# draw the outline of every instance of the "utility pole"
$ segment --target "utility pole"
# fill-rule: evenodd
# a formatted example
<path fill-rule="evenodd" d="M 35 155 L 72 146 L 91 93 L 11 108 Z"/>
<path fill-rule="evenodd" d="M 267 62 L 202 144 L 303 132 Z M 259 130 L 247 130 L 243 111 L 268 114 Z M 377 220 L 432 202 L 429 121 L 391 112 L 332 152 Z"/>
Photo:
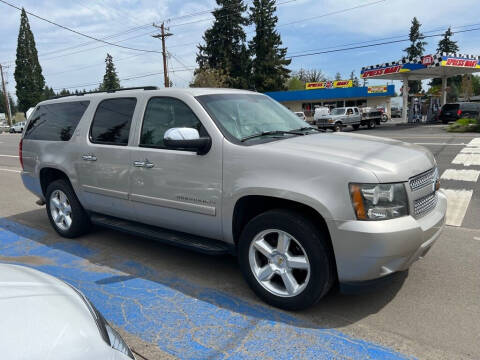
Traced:
<path fill-rule="evenodd" d="M 164 78 L 164 85 L 167 89 L 170 85 L 169 77 L 168 76 L 166 47 L 165 44 L 165 38 L 174 34 L 170 33 L 165 33 L 165 27 L 163 21 L 160 26 L 153 24 L 154 27 L 160 29 L 161 33 L 159 34 L 152 35 L 152 37 L 156 38 L 160 38 L 162 42 L 162 54 L 163 58 Z"/>
<path fill-rule="evenodd" d="M 6 115 L 7 119 L 7 123 L 10 127 L 12 125 L 11 120 L 11 112 L 9 100 L 7 92 L 4 78 L 3 69 L 2 65 L 0 63 L 0 70 L 2 85 L 3 94 L 5 99 Z"/>

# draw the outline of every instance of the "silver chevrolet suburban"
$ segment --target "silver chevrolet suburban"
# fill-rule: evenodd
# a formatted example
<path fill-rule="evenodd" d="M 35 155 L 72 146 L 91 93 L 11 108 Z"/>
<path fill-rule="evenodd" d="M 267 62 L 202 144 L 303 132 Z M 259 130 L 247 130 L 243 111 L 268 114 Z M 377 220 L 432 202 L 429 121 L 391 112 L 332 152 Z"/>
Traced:
<path fill-rule="evenodd" d="M 404 270 L 428 252 L 443 228 L 446 210 L 446 197 L 440 189 L 435 159 L 429 151 L 421 147 L 388 139 L 342 133 L 325 133 L 310 126 L 286 108 L 265 95 L 246 91 L 223 89 L 161 89 L 147 87 L 71 96 L 41 102 L 30 117 L 19 146 L 23 183 L 46 207 L 51 224 L 61 236 L 73 238 L 85 233 L 93 223 L 210 254 L 232 253 L 237 254 L 241 270 L 254 292 L 269 304 L 286 309 L 300 309 L 312 305 L 337 284 L 359 284 L 376 279 L 388 279 L 391 274 Z"/>

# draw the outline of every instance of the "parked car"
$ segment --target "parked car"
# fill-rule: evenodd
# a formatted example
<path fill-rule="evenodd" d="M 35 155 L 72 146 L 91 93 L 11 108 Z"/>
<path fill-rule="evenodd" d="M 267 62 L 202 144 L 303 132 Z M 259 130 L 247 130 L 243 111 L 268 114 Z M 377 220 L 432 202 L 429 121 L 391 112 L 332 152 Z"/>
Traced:
<path fill-rule="evenodd" d="M 19 133 L 23 132 L 26 122 L 19 122 L 17 123 L 12 125 L 10 128 L 9 132 L 12 133 Z"/>
<path fill-rule="evenodd" d="M 402 109 L 398 107 L 391 107 L 391 117 L 394 118 L 401 118 L 402 116 Z"/>
<path fill-rule="evenodd" d="M 360 284 L 364 281 L 372 281 L 406 269 L 429 250 L 443 229 L 447 198 L 439 188 L 435 159 L 428 149 L 394 140 L 342 133 L 326 133 L 308 125 L 285 107 L 265 95 L 247 91 L 229 89 L 155 89 L 150 87 L 60 98 L 40 103 L 30 118 L 19 145 L 23 184 L 45 204 L 51 225 L 61 236 L 74 238 L 88 231 L 92 223 L 211 254 L 237 254 L 242 273 L 255 293 L 266 302 L 283 309 L 301 309 L 314 304 L 336 284 Z"/>
<path fill-rule="evenodd" d="M 317 120 L 316 124 L 319 129 L 330 129 L 334 131 L 341 131 L 343 127 L 351 125 L 355 131 L 360 127 L 361 120 L 361 116 L 358 107 L 341 107 L 331 110 L 330 115 L 321 118 Z"/>
<path fill-rule="evenodd" d="M 304 112 L 294 112 L 294 114 L 298 116 L 298 117 L 304 121 L 306 121 L 306 117 Z"/>
<path fill-rule="evenodd" d="M 2 345 L 2 359 L 55 360 L 79 360 L 90 359 L 131 360 L 135 358 L 128 346 L 118 333 L 109 324 L 88 299 L 78 290 L 72 286 L 54 277 L 33 269 L 26 267 L 4 263 L 0 265 L 0 337 Z"/>
<path fill-rule="evenodd" d="M 438 119 L 445 124 L 451 121 L 455 121 L 461 118 L 472 118 L 477 119 L 480 115 L 480 103 L 464 102 L 459 103 L 448 103 L 442 106 Z"/>

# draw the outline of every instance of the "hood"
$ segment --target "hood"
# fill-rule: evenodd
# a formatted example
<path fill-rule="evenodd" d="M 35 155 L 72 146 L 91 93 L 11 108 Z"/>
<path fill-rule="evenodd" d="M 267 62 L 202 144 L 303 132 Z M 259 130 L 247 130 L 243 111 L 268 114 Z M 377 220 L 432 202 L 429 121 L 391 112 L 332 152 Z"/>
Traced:
<path fill-rule="evenodd" d="M 411 177 L 426 171 L 435 166 L 435 160 L 430 151 L 423 147 L 391 139 L 358 134 L 338 133 L 324 133 L 294 137 L 265 144 L 264 146 L 270 146 L 273 150 L 290 154 L 294 153 L 300 156 L 314 157 L 320 159 L 329 159 L 329 161 L 336 161 L 372 172 L 380 182 L 405 182 Z"/>
<path fill-rule="evenodd" d="M 103 342 L 96 324 L 89 310 L 77 293 L 66 284 L 56 278 L 32 269 L 20 266 L 7 264 L 0 264 L 0 316 L 1 320 L 0 337 L 2 344 L 2 358 L 9 359 L 49 360 L 58 359 L 112 359 L 112 355 L 106 352 L 108 345 Z"/>

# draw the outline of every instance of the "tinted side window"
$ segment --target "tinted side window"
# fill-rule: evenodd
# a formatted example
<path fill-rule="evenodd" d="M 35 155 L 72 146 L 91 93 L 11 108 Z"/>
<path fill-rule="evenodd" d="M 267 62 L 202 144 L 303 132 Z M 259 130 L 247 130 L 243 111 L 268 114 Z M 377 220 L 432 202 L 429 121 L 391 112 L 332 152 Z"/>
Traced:
<path fill-rule="evenodd" d="M 354 108 L 355 114 L 358 114 L 359 113 L 358 108 Z"/>
<path fill-rule="evenodd" d="M 442 109 L 442 112 L 450 111 L 451 112 L 456 112 L 459 108 L 459 104 L 445 104 Z"/>
<path fill-rule="evenodd" d="M 174 98 L 163 97 L 161 98 L 153 98 L 149 100 L 145 113 L 141 134 L 140 142 L 140 146 L 146 147 L 165 148 L 163 141 L 164 134 L 168 129 L 180 127 L 185 127 L 197 129 L 201 137 L 208 136 L 201 123 L 190 108 L 186 104 L 179 100 Z"/>
<path fill-rule="evenodd" d="M 98 106 L 90 130 L 90 139 L 93 143 L 119 145 L 127 146 L 131 123 L 136 104 L 136 98 L 116 98 L 102 101 Z"/>
<path fill-rule="evenodd" d="M 81 118 L 89 105 L 89 101 L 77 101 L 75 102 L 68 102 L 44 105 L 38 106 L 31 118 L 25 133 L 25 139 L 55 141 L 68 141 L 72 136 Z"/>

